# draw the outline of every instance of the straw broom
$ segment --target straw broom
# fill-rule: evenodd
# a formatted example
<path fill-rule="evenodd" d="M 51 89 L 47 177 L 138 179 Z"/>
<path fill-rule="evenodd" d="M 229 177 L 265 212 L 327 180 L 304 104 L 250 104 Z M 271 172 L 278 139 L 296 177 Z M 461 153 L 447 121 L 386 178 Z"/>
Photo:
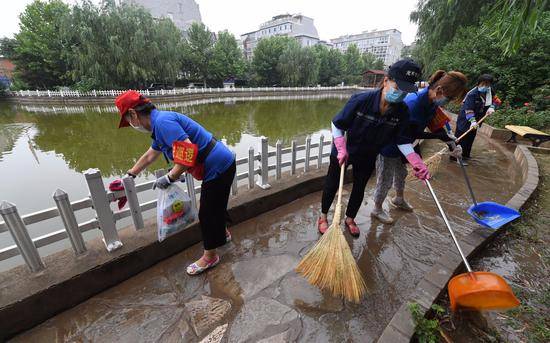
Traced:
<path fill-rule="evenodd" d="M 434 176 L 439 170 L 440 164 L 442 159 L 442 155 L 449 149 L 447 148 L 442 148 L 442 149 L 424 161 L 426 165 L 431 176 Z M 457 138 L 456 142 L 457 144 L 467 135 L 471 132 L 478 129 L 470 127 L 464 134 Z M 414 173 L 410 167 L 407 177 L 407 181 L 415 180 Z M 489 116 L 487 114 L 479 120 L 477 124 L 480 124 Z"/>
<path fill-rule="evenodd" d="M 341 220 L 342 200 L 342 192 L 345 169 L 345 165 L 341 166 L 338 196 L 333 220 L 331 225 L 325 233 L 310 251 L 306 254 L 297 267 L 296 271 L 304 276 L 310 284 L 331 292 L 333 296 L 342 297 L 347 300 L 358 304 L 366 291 L 366 284 L 353 256 L 349 246 L 340 227 Z"/>

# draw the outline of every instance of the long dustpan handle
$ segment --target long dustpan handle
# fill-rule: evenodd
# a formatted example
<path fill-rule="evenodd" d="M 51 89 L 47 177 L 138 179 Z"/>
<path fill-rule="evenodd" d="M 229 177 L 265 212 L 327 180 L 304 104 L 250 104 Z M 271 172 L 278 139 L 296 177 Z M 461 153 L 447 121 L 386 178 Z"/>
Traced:
<path fill-rule="evenodd" d="M 429 181 L 430 180 L 425 180 L 425 182 L 429 190 L 431 195 L 434 200 L 441 215 L 448 229 L 464 263 L 467 269 L 471 274 L 472 270 L 461 248 L 455 235 L 445 214 L 442 208 L 432 187 Z"/>
<path fill-rule="evenodd" d="M 465 166 L 464 166 L 462 158 L 458 158 L 458 161 L 459 163 L 463 174 L 469 191 L 473 202 L 476 207 L 478 205 L 474 195 L 474 193 L 470 183 L 469 178 L 467 174 Z"/>

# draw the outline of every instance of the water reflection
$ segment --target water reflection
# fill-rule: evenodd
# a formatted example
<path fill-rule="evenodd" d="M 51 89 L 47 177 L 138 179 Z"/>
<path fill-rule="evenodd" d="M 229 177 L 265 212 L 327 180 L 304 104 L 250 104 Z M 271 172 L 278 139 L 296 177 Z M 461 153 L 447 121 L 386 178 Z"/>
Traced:
<path fill-rule="evenodd" d="M 25 132 L 25 128 L 31 125 L 35 132 L 29 145 L 30 135 L 25 143 L 31 148 L 35 160 L 41 160 L 40 152 L 53 152 L 64 160 L 70 169 L 81 172 L 89 168 L 99 168 L 103 175 L 108 177 L 123 174 L 147 148 L 151 139 L 146 135 L 126 129 L 121 131 L 116 128 L 118 120 L 114 106 L 48 106 L 0 105 L 0 128 L 2 135 L 0 142 L 0 161 L 3 154 L 10 153 L 14 148 L 14 144 Z M 210 99 L 158 104 L 158 108 L 186 113 L 233 147 L 238 147 L 241 143 L 249 145 L 254 141 L 244 135 L 249 135 L 253 137 L 266 136 L 274 143 L 276 139 L 281 139 L 287 146 L 292 139 L 303 140 L 306 135 L 314 133 L 324 128 L 328 128 L 331 117 L 339 110 L 345 100 L 345 96 L 333 97 L 316 95 L 304 100 L 305 96 L 280 98 L 268 97 L 259 101 L 244 101 L 238 98 L 228 99 Z M 158 167 L 162 166 L 164 162 L 158 162 Z"/>

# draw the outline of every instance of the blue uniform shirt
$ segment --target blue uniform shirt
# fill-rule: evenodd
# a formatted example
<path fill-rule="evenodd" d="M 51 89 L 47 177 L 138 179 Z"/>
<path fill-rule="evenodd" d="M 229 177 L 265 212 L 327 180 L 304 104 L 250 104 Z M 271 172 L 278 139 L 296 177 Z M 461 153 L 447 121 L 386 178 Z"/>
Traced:
<path fill-rule="evenodd" d="M 379 153 L 381 148 L 389 144 L 405 144 L 409 139 L 406 130 L 408 126 L 408 120 L 409 116 L 407 107 L 404 103 L 391 104 L 383 115 L 380 111 L 381 89 L 377 89 L 355 94 L 351 97 L 344 107 L 333 119 L 333 124 L 338 128 L 348 133 L 347 138 L 347 148 L 350 157 L 350 161 L 361 159 Z M 337 151 L 333 144 L 332 155 L 337 156 Z"/>
<path fill-rule="evenodd" d="M 416 93 L 410 93 L 406 96 L 404 101 L 408 108 L 410 114 L 409 119 L 409 123 L 411 126 L 410 137 L 410 141 L 405 143 L 413 143 L 415 138 L 416 137 L 421 134 L 435 115 L 437 107 L 435 104 L 429 102 L 429 97 L 428 88 L 425 88 Z M 382 155 L 388 157 L 399 157 L 401 154 L 397 146 L 398 145 L 390 145 L 383 148 L 381 152 Z"/>
<path fill-rule="evenodd" d="M 190 141 L 198 146 L 199 152 L 204 150 L 208 145 L 212 139 L 213 135 L 197 123 L 188 117 L 177 112 L 165 111 L 161 111 L 154 109 L 151 113 L 151 119 L 152 135 L 153 141 L 151 146 L 154 150 L 162 152 L 168 159 L 173 160 L 172 150 L 172 146 L 175 141 L 183 141 L 188 138 Z M 233 162 L 234 158 L 232 152 L 220 142 L 217 142 L 216 146 L 212 149 L 204 162 L 204 182 L 214 179 L 225 171 Z"/>

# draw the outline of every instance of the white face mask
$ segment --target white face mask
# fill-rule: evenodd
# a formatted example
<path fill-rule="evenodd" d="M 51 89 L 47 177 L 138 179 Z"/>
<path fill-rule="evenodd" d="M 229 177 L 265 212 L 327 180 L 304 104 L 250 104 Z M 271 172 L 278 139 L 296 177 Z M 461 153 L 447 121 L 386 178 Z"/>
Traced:
<path fill-rule="evenodd" d="M 129 123 L 132 128 L 140 132 L 145 133 L 150 133 L 150 131 L 146 129 L 142 126 L 141 125 L 139 126 L 134 126 L 131 122 Z"/>

